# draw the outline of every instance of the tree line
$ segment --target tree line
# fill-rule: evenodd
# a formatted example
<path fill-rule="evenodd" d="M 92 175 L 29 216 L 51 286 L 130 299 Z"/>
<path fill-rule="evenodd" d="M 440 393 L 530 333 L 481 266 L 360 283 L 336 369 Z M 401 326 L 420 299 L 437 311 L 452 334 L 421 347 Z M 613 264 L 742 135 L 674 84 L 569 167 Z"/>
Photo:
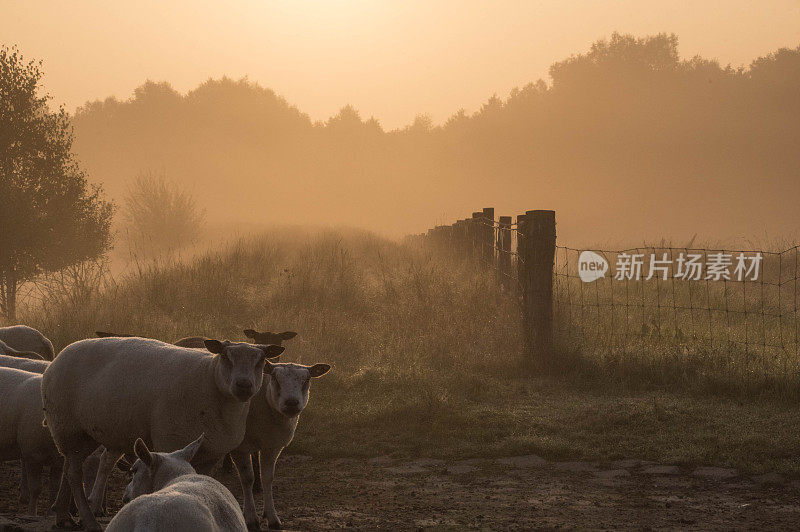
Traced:
<path fill-rule="evenodd" d="M 438 126 L 423 114 L 406 127 L 386 132 L 375 118 L 364 118 L 349 104 L 327 121 L 317 123 L 272 91 L 247 80 L 213 79 L 182 95 L 166 83 L 146 82 L 128 99 L 89 102 L 76 113 L 77 150 L 94 177 L 113 190 L 145 165 L 164 170 L 173 178 L 192 185 L 211 221 L 240 217 L 270 221 L 288 220 L 365 225 L 399 234 L 423 229 L 440 220 L 466 216 L 477 205 L 494 205 L 505 215 L 533 206 L 558 209 L 560 232 L 595 240 L 609 233 L 640 238 L 646 229 L 659 235 L 704 232 L 721 235 L 755 233 L 760 223 L 781 234 L 796 228 L 793 200 L 797 196 L 800 165 L 800 48 L 782 49 L 736 69 L 701 57 L 681 59 L 676 35 L 635 36 L 617 34 L 595 43 L 588 51 L 552 64 L 548 80 L 537 80 L 503 97 L 492 96 L 474 114 L 460 110 Z"/>

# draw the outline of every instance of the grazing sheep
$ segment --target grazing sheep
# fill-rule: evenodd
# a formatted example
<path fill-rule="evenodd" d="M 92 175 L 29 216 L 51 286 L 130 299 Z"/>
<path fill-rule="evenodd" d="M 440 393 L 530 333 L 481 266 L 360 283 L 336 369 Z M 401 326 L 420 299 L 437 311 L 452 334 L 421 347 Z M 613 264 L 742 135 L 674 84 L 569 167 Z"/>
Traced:
<path fill-rule="evenodd" d="M 190 463 L 203 441 L 203 435 L 182 449 L 171 453 L 151 452 L 142 439 L 136 440 L 134 448 L 138 459 L 133 466 L 133 478 L 126 488 L 124 499 L 126 503 L 107 526 L 106 532 L 123 532 L 144 530 L 199 531 L 246 531 L 247 527 L 237 501 L 230 491 L 214 478 L 196 473 Z"/>
<path fill-rule="evenodd" d="M 93 512 L 98 512 L 110 470 L 125 451 L 132 452 L 136 439 L 140 437 L 155 449 L 174 449 L 196 434 L 205 433 L 205 443 L 194 459 L 196 469 L 202 473 L 210 471 L 219 460 L 242 442 L 251 397 L 261 388 L 266 360 L 283 352 L 283 347 L 207 340 L 205 346 L 215 357 L 148 338 L 117 338 L 84 339 L 67 346 L 43 374 L 42 393 L 46 421 L 58 449 L 65 458 L 61 485 L 55 505 L 58 526 L 72 526 L 68 510 L 70 489 L 75 500 L 81 520 L 91 530 L 100 530 Z M 80 474 L 83 461 L 100 444 L 106 447 L 90 497 L 91 509 L 84 492 Z"/>
<path fill-rule="evenodd" d="M 44 361 L 43 357 L 37 353 L 28 351 L 20 351 L 11 347 L 0 339 L 0 355 L 8 356 L 9 357 L 22 358 L 26 359 Z"/>
<path fill-rule="evenodd" d="M 27 326 L 21 325 L 5 327 L 0 328 L 0 340 L 15 350 L 26 352 L 32 352 L 42 356 L 46 360 L 53 360 L 55 354 L 53 346 L 49 339 L 37 330 Z"/>
<path fill-rule="evenodd" d="M 20 488 L 20 504 L 27 502 L 27 513 L 35 515 L 38 499 L 41 493 L 41 481 L 43 465 L 51 465 L 51 494 L 55 492 L 59 476 L 54 473 L 61 467 L 63 461 L 56 448 L 48 430 L 42 424 L 41 374 L 10 368 L 0 368 L 0 461 L 21 459 L 22 469 L 22 480 Z"/>
<path fill-rule="evenodd" d="M 274 506 L 272 491 L 276 460 L 285 446 L 292 441 L 301 411 L 305 408 L 309 399 L 310 379 L 322 376 L 330 370 L 329 364 L 317 364 L 310 366 L 287 363 L 274 364 L 267 361 L 264 372 L 270 378 L 253 400 L 248 416 L 244 440 L 231 454 L 239 472 L 244 494 L 244 515 L 248 526 L 259 528 L 259 519 L 256 513 L 253 494 L 254 468 L 251 456 L 259 452 L 263 454 L 267 468 L 263 483 L 264 516 L 268 521 L 269 528 L 281 528 L 281 523 Z"/>

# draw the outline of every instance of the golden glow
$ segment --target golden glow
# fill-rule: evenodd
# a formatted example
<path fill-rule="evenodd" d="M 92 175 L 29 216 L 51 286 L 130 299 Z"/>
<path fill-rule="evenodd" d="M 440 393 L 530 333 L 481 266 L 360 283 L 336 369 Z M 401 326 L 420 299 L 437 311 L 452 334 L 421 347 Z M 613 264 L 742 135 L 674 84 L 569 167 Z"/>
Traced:
<path fill-rule="evenodd" d="M 175 0 L 50 2 L 38 0 L 3 0 L 0 4 L 0 35 L 4 43 L 17 43 L 26 55 L 44 59 L 47 89 L 71 111 L 88 100 L 114 95 L 124 99 L 146 79 L 169 81 L 178 91 L 190 90 L 209 77 L 246 77 L 274 90 L 315 119 L 325 120 L 349 102 L 365 116 L 376 116 L 388 130 L 409 124 L 418 113 L 427 113 L 439 124 L 461 107 L 474 112 L 491 94 L 506 95 L 510 89 L 547 76 L 547 68 L 555 61 L 589 48 L 591 43 L 616 31 L 640 35 L 674 31 L 680 38 L 682 57 L 698 54 L 737 66 L 784 46 L 795 47 L 800 39 L 800 5 L 796 0 L 672 2 L 656 0 L 621 1 L 505 0 L 256 0 L 229 2 Z"/>

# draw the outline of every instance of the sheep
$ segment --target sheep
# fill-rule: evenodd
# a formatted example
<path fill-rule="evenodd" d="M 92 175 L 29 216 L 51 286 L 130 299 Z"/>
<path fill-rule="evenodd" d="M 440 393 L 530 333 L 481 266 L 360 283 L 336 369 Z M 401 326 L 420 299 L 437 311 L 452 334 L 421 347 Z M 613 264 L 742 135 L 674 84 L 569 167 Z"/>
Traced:
<path fill-rule="evenodd" d="M 259 332 L 252 329 L 245 329 L 243 332 L 246 337 L 254 340 L 254 343 L 261 344 L 269 344 L 282 345 L 283 341 L 289 340 L 297 336 L 297 332 L 287 331 L 279 333 L 265 332 Z"/>
<path fill-rule="evenodd" d="M 128 338 L 131 337 L 135 337 L 135 335 L 125 334 L 118 334 L 109 332 L 101 331 L 95 331 L 95 335 L 99 338 L 114 337 L 124 337 Z"/>
<path fill-rule="evenodd" d="M 40 355 L 46 360 L 53 360 L 55 354 L 53 346 L 49 339 L 36 329 L 22 325 L 5 327 L 0 328 L 0 341 L 4 342 L 14 349 L 20 351 L 36 353 Z"/>
<path fill-rule="evenodd" d="M 55 473 L 62 466 L 62 459 L 47 429 L 42 424 L 41 374 L 12 368 L 1 367 L 0 372 L 0 461 L 20 459 L 22 468 L 20 492 L 20 505 L 27 503 L 27 513 L 35 515 L 38 500 L 41 493 L 41 481 L 43 465 L 51 465 L 51 495 L 56 490 L 58 477 Z"/>
<path fill-rule="evenodd" d="M 40 360 L 25 358 L 20 358 L 13 356 L 9 356 L 0 354 L 0 367 L 17 369 L 34 373 L 42 374 L 48 366 L 49 362 L 39 359 Z"/>
<path fill-rule="evenodd" d="M 136 439 L 140 437 L 155 449 L 174 449 L 198 433 L 206 433 L 205 445 L 194 458 L 196 469 L 201 473 L 209 472 L 219 460 L 242 442 L 251 397 L 261 388 L 266 360 L 283 352 L 283 347 L 207 340 L 204 345 L 216 356 L 207 356 L 196 350 L 183 348 L 152 339 L 115 337 L 82 340 L 67 346 L 43 374 L 42 393 L 45 419 L 58 449 L 65 458 L 60 488 L 55 505 L 57 526 L 73 526 L 68 510 L 70 489 L 75 500 L 81 520 L 89 530 L 101 530 L 93 513 L 98 511 L 111 468 L 126 451 L 132 452 Z M 80 475 L 82 462 L 99 444 L 106 447 L 89 500 L 84 492 Z"/>
<path fill-rule="evenodd" d="M 280 363 L 274 364 L 268 361 L 265 366 L 265 373 L 269 378 L 252 402 L 247 421 L 245 435 L 242 442 L 231 454 L 239 473 L 244 494 L 244 516 L 249 527 L 259 528 L 259 519 L 256 513 L 253 493 L 254 471 L 252 456 L 256 453 L 262 453 L 265 458 L 267 468 L 263 483 L 264 516 L 268 521 L 269 528 L 281 528 L 281 523 L 274 506 L 272 490 L 276 461 L 282 450 L 292 441 L 299 419 L 300 414 L 307 404 L 309 399 L 310 379 L 322 376 L 330 370 L 330 364 L 315 364 L 311 366 L 288 363 Z"/>
<path fill-rule="evenodd" d="M 197 473 L 190 463 L 204 440 L 202 436 L 182 449 L 169 453 L 151 452 L 142 439 L 137 439 L 134 446 L 138 459 L 133 466 L 133 477 L 126 488 L 123 500 L 125 504 L 106 527 L 106 532 L 123 532 L 139 530 L 228 531 L 246 531 L 247 527 L 237 501 L 228 489 L 215 479 Z"/>
<path fill-rule="evenodd" d="M 287 331 L 279 333 L 265 332 L 259 332 L 253 329 L 245 329 L 243 332 L 246 337 L 252 339 L 256 344 L 277 345 L 281 346 L 283 341 L 289 340 L 297 336 L 297 332 Z M 260 454 L 256 450 L 251 457 L 255 476 L 254 481 L 254 489 L 256 493 L 261 492 L 262 487 Z M 209 338 L 198 336 L 193 337 L 187 337 L 177 340 L 174 345 L 191 348 L 204 349 L 204 341 Z M 134 335 L 126 334 L 120 334 L 103 331 L 95 331 L 96 336 L 100 338 L 111 337 L 131 337 Z M 233 466 L 232 459 L 229 455 L 225 457 L 223 464 L 223 470 L 227 473 L 233 472 Z"/>
<path fill-rule="evenodd" d="M 287 331 L 282 333 L 262 332 L 258 332 L 252 329 L 245 329 L 243 332 L 247 338 L 253 339 L 255 344 L 274 345 L 282 345 L 283 341 L 289 340 L 297 336 L 296 332 Z M 204 348 L 203 342 L 208 338 L 198 336 L 182 338 L 175 342 L 175 345 L 192 348 Z"/>
<path fill-rule="evenodd" d="M 6 368 L 20 370 L 41 375 L 50 363 L 43 360 L 36 360 L 25 358 L 20 358 L 12 356 L 0 355 L 0 368 Z M 30 500 L 29 495 L 29 485 L 25 467 L 21 467 L 20 484 L 20 494 L 19 501 L 21 505 L 27 504 Z M 51 470 L 50 474 L 51 482 L 57 478 L 55 470 Z M 42 402 L 39 398 L 39 404 Z"/>
<path fill-rule="evenodd" d="M 35 360 L 44 361 L 43 357 L 37 353 L 28 351 L 20 351 L 11 347 L 0 339 L 0 355 L 17 358 Z"/>

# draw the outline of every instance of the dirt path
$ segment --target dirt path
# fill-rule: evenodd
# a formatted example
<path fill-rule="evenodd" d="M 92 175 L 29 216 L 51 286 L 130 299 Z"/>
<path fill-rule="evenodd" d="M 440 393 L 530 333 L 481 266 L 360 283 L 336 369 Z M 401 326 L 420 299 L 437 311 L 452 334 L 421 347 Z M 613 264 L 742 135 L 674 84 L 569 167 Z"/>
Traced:
<path fill-rule="evenodd" d="M 370 460 L 350 459 L 326 460 L 295 456 L 280 460 L 275 496 L 278 511 L 288 529 L 317 530 L 337 528 L 384 529 L 451 529 L 474 528 L 502 530 L 541 528 L 658 529 L 694 528 L 707 529 L 797 529 L 800 525 L 800 483 L 775 476 L 745 477 L 732 470 L 717 468 L 682 468 L 644 463 L 632 460 L 602 465 L 583 462 L 548 462 L 533 456 L 494 460 L 486 459 L 451 462 L 425 459 L 404 461 L 383 457 Z M 10 463 L 0 466 L 0 530 L 47 530 L 52 519 L 31 519 L 15 515 L 19 466 Z M 125 477 L 117 472 L 113 480 L 110 507 L 117 508 Z M 238 497 L 241 491 L 234 476 L 226 475 L 223 479 Z"/>

